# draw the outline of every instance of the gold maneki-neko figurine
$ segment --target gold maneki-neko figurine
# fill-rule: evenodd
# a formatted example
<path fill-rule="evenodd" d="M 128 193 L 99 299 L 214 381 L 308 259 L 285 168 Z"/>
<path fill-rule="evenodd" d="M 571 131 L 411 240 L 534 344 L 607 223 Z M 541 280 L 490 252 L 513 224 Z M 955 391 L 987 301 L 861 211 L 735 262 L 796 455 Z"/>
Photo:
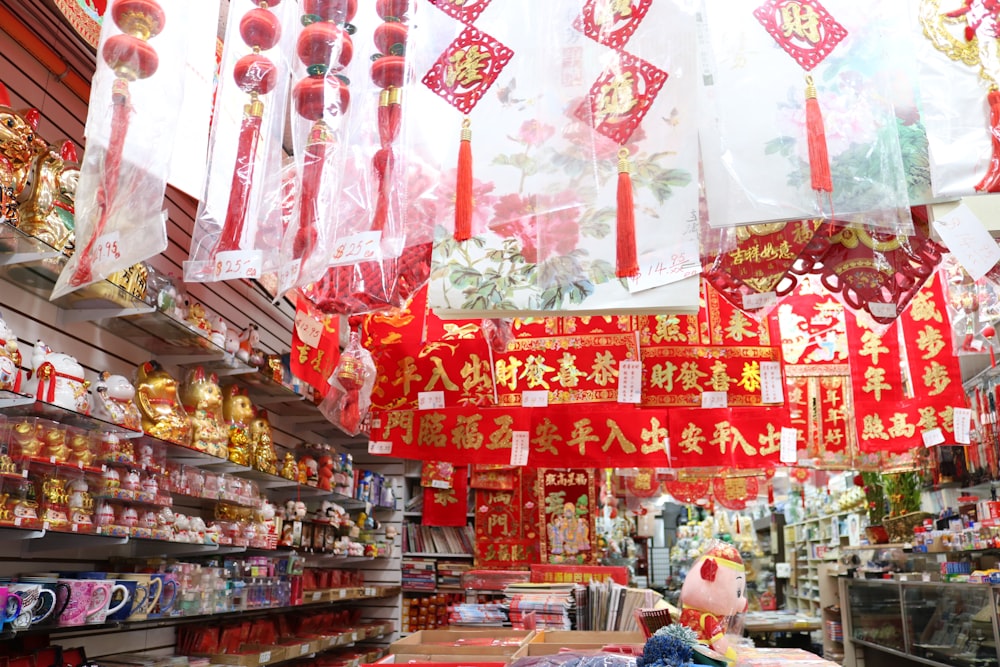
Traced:
<path fill-rule="evenodd" d="M 150 361 L 138 366 L 135 385 L 136 389 L 136 402 L 140 411 L 143 431 L 150 436 L 188 447 L 191 442 L 191 422 L 182 405 L 178 395 L 178 383 L 157 361 Z"/>

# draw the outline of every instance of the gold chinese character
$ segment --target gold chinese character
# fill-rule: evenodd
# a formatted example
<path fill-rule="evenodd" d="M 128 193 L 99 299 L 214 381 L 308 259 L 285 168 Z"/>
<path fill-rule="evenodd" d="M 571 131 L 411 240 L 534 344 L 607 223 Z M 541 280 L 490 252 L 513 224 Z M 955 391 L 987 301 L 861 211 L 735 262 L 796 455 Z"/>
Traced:
<path fill-rule="evenodd" d="M 661 388 L 668 392 L 672 392 L 674 383 L 673 375 L 677 368 L 673 363 L 669 362 L 665 364 L 656 364 L 651 368 L 650 383 L 651 387 Z"/>
<path fill-rule="evenodd" d="M 459 387 L 448 376 L 441 359 L 437 357 L 431 357 L 430 359 L 434 367 L 430 377 L 425 387 L 425 391 L 432 391 L 440 380 L 445 389 L 452 391 L 458 391 Z"/>
<path fill-rule="evenodd" d="M 938 426 L 937 416 L 933 407 L 924 407 L 922 408 L 918 408 L 919 420 L 919 427 L 923 430 L 929 430 Z"/>
<path fill-rule="evenodd" d="M 550 388 L 548 383 L 545 379 L 545 374 L 555 369 L 545 364 L 545 356 L 540 355 L 529 355 L 525 361 L 524 369 L 518 378 L 525 379 L 529 388 L 541 387 L 547 390 Z"/>
<path fill-rule="evenodd" d="M 443 423 L 445 419 L 445 415 L 440 413 L 430 413 L 421 415 L 419 423 L 418 441 L 418 445 L 438 447 L 445 447 L 447 440 L 446 436 L 443 431 L 444 427 Z"/>
<path fill-rule="evenodd" d="M 828 408 L 827 412 L 826 421 L 832 425 L 836 425 L 838 421 L 843 421 L 845 416 L 843 407 Z"/>
<path fill-rule="evenodd" d="M 599 26 L 609 26 L 621 18 L 626 18 L 632 16 L 632 0 L 600 0 L 595 8 L 594 13 L 595 23 Z"/>
<path fill-rule="evenodd" d="M 311 364 L 312 369 L 318 373 L 322 373 L 322 361 L 325 351 L 326 350 L 321 349 L 317 349 L 316 356 Z"/>
<path fill-rule="evenodd" d="M 760 364 L 756 361 L 744 363 L 740 379 L 737 383 L 737 386 L 741 386 L 749 393 L 755 393 L 761 388 Z"/>
<path fill-rule="evenodd" d="M 595 126 L 603 123 L 609 118 L 626 115 L 632 111 L 639 101 L 635 94 L 635 75 L 630 72 L 623 72 L 615 75 L 610 82 L 602 85 L 599 96 L 595 103 Z"/>
<path fill-rule="evenodd" d="M 861 337 L 862 345 L 858 353 L 861 356 L 867 356 L 871 357 L 871 362 L 877 365 L 879 362 L 879 355 L 883 353 L 888 354 L 890 350 L 881 344 L 881 340 L 873 331 L 865 331 Z"/>
<path fill-rule="evenodd" d="M 467 48 L 456 49 L 448 58 L 448 63 L 445 69 L 445 85 L 449 88 L 455 88 L 456 84 L 468 88 L 483 80 L 483 72 L 489 65 L 491 54 L 488 50 L 480 50 L 479 45 L 472 45 Z"/>
<path fill-rule="evenodd" d="M 758 454 L 757 449 L 751 445 L 739 429 L 734 426 L 730 425 L 730 430 L 732 434 L 732 449 L 734 453 L 738 446 L 746 456 L 754 456 Z"/>
<path fill-rule="evenodd" d="M 683 342 L 687 339 L 680 331 L 680 319 L 675 315 L 656 315 L 655 320 L 656 324 L 654 333 L 652 337 L 654 342 L 658 343 L 663 341 L 674 342 Z"/>
<path fill-rule="evenodd" d="M 865 372 L 864 376 L 866 383 L 861 389 L 867 393 L 874 393 L 876 401 L 881 401 L 882 397 L 882 392 L 886 390 L 891 390 L 892 387 L 885 380 L 886 370 L 881 368 L 869 367 Z"/>
<path fill-rule="evenodd" d="M 513 417 L 505 414 L 494 419 L 494 423 L 497 428 L 493 432 L 490 436 L 489 442 L 486 446 L 487 450 L 506 449 L 512 449 Z"/>
<path fill-rule="evenodd" d="M 680 450 L 685 453 L 704 454 L 703 445 L 707 440 L 703 435 L 703 430 L 694 423 L 689 423 L 684 429 L 681 434 L 681 439 L 679 443 Z"/>
<path fill-rule="evenodd" d="M 707 377 L 707 374 L 699 370 L 696 362 L 684 362 L 678 374 L 677 379 L 680 383 L 683 390 L 688 391 L 699 388 L 699 383 L 701 378 Z"/>
<path fill-rule="evenodd" d="M 500 359 L 496 361 L 496 368 L 495 381 L 498 386 L 506 386 L 509 390 L 513 391 L 517 389 L 518 371 L 523 364 L 522 360 L 512 357 L 508 360 Z"/>
<path fill-rule="evenodd" d="M 588 443 L 599 441 L 599 437 L 594 434 L 594 430 L 590 418 L 585 418 L 574 422 L 571 437 L 566 443 L 572 447 L 578 447 L 580 456 L 586 455 L 586 447 Z"/>
<path fill-rule="evenodd" d="M 545 484 L 548 486 L 554 486 L 556 483 L 556 475 L 552 473 L 547 473 L 545 476 Z"/>
<path fill-rule="evenodd" d="M 839 448 L 845 437 L 842 429 L 829 429 L 825 431 L 825 442 L 830 445 L 834 446 L 835 448 Z"/>
<path fill-rule="evenodd" d="M 659 418 L 653 417 L 650 420 L 650 425 L 649 429 L 643 429 L 640 434 L 643 441 L 641 448 L 641 453 L 645 455 L 651 454 L 657 452 L 662 452 L 666 453 L 666 447 L 668 439 L 668 432 L 666 427 L 660 423 Z"/>
<path fill-rule="evenodd" d="M 917 341 L 917 347 L 922 353 L 922 359 L 927 360 L 936 356 L 942 351 L 946 344 L 940 331 L 934 328 L 930 325 L 926 325 L 922 331 L 918 334 Z"/>
<path fill-rule="evenodd" d="M 639 470 L 634 479 L 634 488 L 641 490 L 648 490 L 652 488 L 652 474 L 646 469 Z"/>
<path fill-rule="evenodd" d="M 492 380 L 489 375 L 489 361 L 481 358 L 476 354 L 471 354 L 469 360 L 463 366 L 460 373 L 463 380 L 463 395 L 474 400 L 487 394 L 492 394 Z"/>
<path fill-rule="evenodd" d="M 933 361 L 926 369 L 923 378 L 924 385 L 929 391 L 929 395 L 938 395 L 945 391 L 951 382 L 951 378 L 948 374 L 947 369 L 937 361 Z"/>
<path fill-rule="evenodd" d="M 908 414 L 904 413 L 894 413 L 891 419 L 891 423 L 887 433 L 894 438 L 913 437 L 916 428 L 915 425 L 907 423 Z"/>
<path fill-rule="evenodd" d="M 411 383 L 422 381 L 422 376 L 418 373 L 414 357 L 408 356 L 397 362 L 398 367 L 395 374 L 395 378 L 392 382 L 393 387 L 402 385 L 403 394 L 409 396 L 411 388 Z"/>
<path fill-rule="evenodd" d="M 591 368 L 591 372 L 587 379 L 592 380 L 598 385 L 603 387 L 612 382 L 615 377 L 618 377 L 618 370 L 614 367 L 615 361 L 611 352 L 605 352 L 596 354 L 595 360 Z"/>
<path fill-rule="evenodd" d="M 447 507 L 449 504 L 453 504 L 458 502 L 454 489 L 449 489 L 445 490 L 436 490 L 434 493 L 434 502 L 435 504 Z"/>
<path fill-rule="evenodd" d="M 479 426 L 483 415 L 461 415 L 457 417 L 456 426 L 451 430 L 452 441 L 455 445 L 457 449 L 472 449 L 477 450 L 481 448 L 484 441 L 484 437 L 479 431 Z"/>
<path fill-rule="evenodd" d="M 307 345 L 303 343 L 302 345 L 296 347 L 298 354 L 298 364 L 306 364 L 308 357 L 308 353 L 311 348 Z"/>
<path fill-rule="evenodd" d="M 559 455 L 554 443 L 563 439 L 558 433 L 559 429 L 548 417 L 544 417 L 542 422 L 537 425 L 535 429 L 536 453 L 550 453 L 554 455 Z"/>
<path fill-rule="evenodd" d="M 557 382 L 564 388 L 571 388 L 579 385 L 579 378 L 587 375 L 576 367 L 576 355 L 572 354 L 568 352 L 564 352 L 559 362 L 559 368 L 557 373 L 550 378 L 552 381 Z"/>
<path fill-rule="evenodd" d="M 863 416 L 863 426 L 861 438 L 865 440 L 870 440 L 877 439 L 888 440 L 889 436 L 886 430 L 883 422 L 880 416 L 876 414 L 872 414 Z"/>
<path fill-rule="evenodd" d="M 713 391 L 722 392 L 728 392 L 730 384 L 734 382 L 728 375 L 728 369 L 726 364 L 721 360 L 716 360 L 711 367 L 711 376 L 708 382 Z"/>
<path fill-rule="evenodd" d="M 762 456 L 769 456 L 780 451 L 780 445 L 781 433 L 772 423 L 767 423 L 767 433 L 759 434 L 758 441 L 760 446 L 759 453 Z"/>
<path fill-rule="evenodd" d="M 716 424 L 712 439 L 709 442 L 709 444 L 719 447 L 720 455 L 725 455 L 732 442 L 731 424 L 727 421 L 723 421 Z"/>
<path fill-rule="evenodd" d="M 795 405 L 804 403 L 804 387 L 796 385 L 789 389 L 788 398 L 790 404 Z"/>
<path fill-rule="evenodd" d="M 913 320 L 918 322 L 932 320 L 942 324 L 943 320 L 942 315 L 932 300 L 932 294 L 930 290 L 920 290 L 912 300 L 910 308 L 910 314 Z"/>
<path fill-rule="evenodd" d="M 602 448 L 602 452 L 607 452 L 613 443 L 617 443 L 621 449 L 626 454 L 634 454 L 637 450 L 636 446 L 628 440 L 615 420 L 608 418 L 605 423 L 609 429 L 609 434 Z"/>
<path fill-rule="evenodd" d="M 948 433 L 952 433 L 954 429 L 954 407 L 949 406 L 938 413 L 941 420 L 941 428 Z"/>
<path fill-rule="evenodd" d="M 737 342 L 741 342 L 746 338 L 753 337 L 757 337 L 757 333 L 753 329 L 753 325 L 750 319 L 745 316 L 742 311 L 735 310 L 730 318 L 726 331 L 726 335 L 731 339 Z"/>
<path fill-rule="evenodd" d="M 782 34 L 786 38 L 794 36 L 815 45 L 821 41 L 820 25 L 820 17 L 812 6 L 796 2 L 786 2 L 780 9 Z"/>
<path fill-rule="evenodd" d="M 392 429 L 399 428 L 403 429 L 402 441 L 406 444 L 412 444 L 413 438 L 413 425 L 414 413 L 411 411 L 388 411 L 386 425 L 384 432 L 388 440 Z"/>

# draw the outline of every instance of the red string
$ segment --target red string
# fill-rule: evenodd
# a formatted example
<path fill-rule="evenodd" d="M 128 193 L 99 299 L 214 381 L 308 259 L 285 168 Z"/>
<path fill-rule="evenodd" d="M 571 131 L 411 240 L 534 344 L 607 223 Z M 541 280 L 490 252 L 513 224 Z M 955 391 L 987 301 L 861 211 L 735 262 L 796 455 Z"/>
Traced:
<path fill-rule="evenodd" d="M 619 151 L 617 198 L 616 259 L 616 277 L 625 278 L 638 276 L 639 272 L 637 257 L 634 212 L 634 196 L 627 157 L 628 151 L 623 148 Z"/>
<path fill-rule="evenodd" d="M 394 155 L 392 145 L 397 136 L 401 122 L 401 106 L 396 100 L 398 93 L 398 89 L 387 89 L 383 91 L 384 103 L 380 103 L 378 110 L 378 124 L 381 147 L 373 160 L 373 164 L 378 182 L 378 192 L 371 230 L 380 231 L 384 229 L 388 216 L 388 200 L 394 161 Z"/>
<path fill-rule="evenodd" d="M 293 255 L 295 259 L 303 259 L 311 255 L 317 240 L 317 227 L 319 220 L 318 198 L 327 151 L 330 141 L 330 134 L 324 123 L 318 121 L 314 125 L 304 152 L 299 226 L 294 240 Z"/>
<path fill-rule="evenodd" d="M 255 102 L 244 116 L 241 127 L 236 161 L 233 176 L 227 214 L 219 241 L 213 254 L 220 252 L 239 250 L 248 209 L 262 121 L 262 114 L 254 113 L 253 105 L 260 102 Z"/>

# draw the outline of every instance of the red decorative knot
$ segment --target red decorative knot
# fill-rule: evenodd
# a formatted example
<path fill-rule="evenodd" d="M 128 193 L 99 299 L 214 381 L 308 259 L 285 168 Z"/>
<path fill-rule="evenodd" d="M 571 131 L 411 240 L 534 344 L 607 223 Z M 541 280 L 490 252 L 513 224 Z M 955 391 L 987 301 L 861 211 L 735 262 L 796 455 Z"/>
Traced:
<path fill-rule="evenodd" d="M 261 8 L 256 8 L 248 11 L 242 18 L 239 25 L 241 37 L 248 46 L 261 50 L 269 50 L 273 48 L 279 43 L 281 35 L 281 27 L 277 18 L 271 11 Z"/>
<path fill-rule="evenodd" d="M 490 3 L 491 0 L 429 0 L 430 3 L 434 5 L 453 18 L 468 25 L 473 24 Z"/>
<path fill-rule="evenodd" d="M 278 74 L 276 65 L 267 58 L 259 54 L 249 54 L 239 59 L 235 65 L 233 73 L 236 82 L 240 89 L 249 94 L 266 95 L 276 86 Z"/>
<path fill-rule="evenodd" d="M 636 30 L 651 6 L 653 0 L 628 0 L 624 1 L 602 0 L 587 0 L 581 14 L 574 23 L 575 28 L 597 42 L 616 49 L 623 47 Z"/>
<path fill-rule="evenodd" d="M 768 0 L 754 11 L 754 15 L 776 42 L 806 71 L 810 71 L 830 54 L 833 50 L 848 34 L 846 29 L 834 19 L 824 7 L 816 0 Z"/>
<path fill-rule="evenodd" d="M 443 52 L 422 79 L 422 83 L 439 95 L 464 114 L 468 114 L 487 91 L 513 56 L 513 51 L 489 35 L 469 25 Z"/>
<path fill-rule="evenodd" d="M 600 133 L 620 144 L 625 144 L 642 120 L 668 77 L 667 73 L 628 53 L 620 52 L 618 62 L 604 71 L 590 89 L 588 96 L 576 111 L 577 118 L 591 125 Z"/>

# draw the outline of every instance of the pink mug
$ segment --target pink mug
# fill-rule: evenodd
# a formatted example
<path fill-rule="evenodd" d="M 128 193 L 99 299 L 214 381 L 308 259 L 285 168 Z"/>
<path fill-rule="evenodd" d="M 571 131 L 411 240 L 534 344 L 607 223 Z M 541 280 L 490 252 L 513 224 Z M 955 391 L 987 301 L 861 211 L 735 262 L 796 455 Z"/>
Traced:
<path fill-rule="evenodd" d="M 130 600 L 130 595 L 126 587 L 112 579 L 110 580 L 93 580 L 94 586 L 91 597 L 91 601 L 101 600 L 102 604 L 99 610 L 92 615 L 88 614 L 87 624 L 100 624 L 106 622 L 108 616 L 122 609 Z M 117 592 L 121 592 L 121 600 L 116 604 L 112 605 L 112 600 Z"/>
<path fill-rule="evenodd" d="M 90 618 L 99 613 L 106 608 L 110 600 L 110 590 L 95 585 L 106 582 L 99 580 L 77 579 L 59 579 L 58 582 L 67 585 L 66 593 L 61 588 L 59 592 L 61 605 L 68 593 L 68 601 L 58 619 L 58 626 L 77 626 L 86 624 Z"/>

